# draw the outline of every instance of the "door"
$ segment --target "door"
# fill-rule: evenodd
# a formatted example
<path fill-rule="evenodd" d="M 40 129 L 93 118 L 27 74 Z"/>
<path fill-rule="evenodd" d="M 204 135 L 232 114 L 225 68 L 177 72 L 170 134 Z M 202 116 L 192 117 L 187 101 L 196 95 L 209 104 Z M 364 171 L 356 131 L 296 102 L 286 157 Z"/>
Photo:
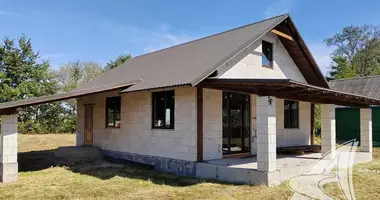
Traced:
<path fill-rule="evenodd" d="M 84 129 L 84 144 L 87 145 L 93 145 L 93 104 L 85 104 L 85 112 Z"/>
<path fill-rule="evenodd" d="M 237 93 L 229 92 L 223 92 L 223 154 L 245 153 L 250 151 L 250 96 L 246 94 Z"/>

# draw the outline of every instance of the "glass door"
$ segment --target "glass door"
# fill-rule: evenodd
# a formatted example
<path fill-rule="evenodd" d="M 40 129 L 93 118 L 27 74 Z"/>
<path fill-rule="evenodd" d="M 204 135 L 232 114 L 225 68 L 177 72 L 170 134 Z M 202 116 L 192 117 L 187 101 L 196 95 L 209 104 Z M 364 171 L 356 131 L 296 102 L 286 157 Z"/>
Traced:
<path fill-rule="evenodd" d="M 229 92 L 223 92 L 223 154 L 229 154 L 238 153 L 249 152 L 250 146 L 250 100 L 249 95 L 245 94 Z"/>

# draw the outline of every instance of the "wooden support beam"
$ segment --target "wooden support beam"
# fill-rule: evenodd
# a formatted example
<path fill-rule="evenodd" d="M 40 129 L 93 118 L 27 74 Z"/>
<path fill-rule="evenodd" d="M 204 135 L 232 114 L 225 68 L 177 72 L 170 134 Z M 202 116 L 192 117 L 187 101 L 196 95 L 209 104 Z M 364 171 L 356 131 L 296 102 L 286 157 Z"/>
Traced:
<path fill-rule="evenodd" d="M 310 132 L 311 130 L 310 144 L 313 145 L 314 145 L 315 135 L 315 125 L 314 127 L 315 121 L 315 104 L 313 103 L 311 103 L 311 114 L 310 118 L 311 116 L 310 124 L 311 122 L 310 126 L 311 124 L 311 128 Z"/>
<path fill-rule="evenodd" d="M 292 36 L 289 35 L 279 31 L 275 29 L 272 29 L 271 31 L 272 33 L 287 39 L 293 41 L 294 41 L 292 37 Z"/>
<path fill-rule="evenodd" d="M 203 161 L 203 88 L 201 87 L 197 87 L 197 160 L 198 162 Z"/>

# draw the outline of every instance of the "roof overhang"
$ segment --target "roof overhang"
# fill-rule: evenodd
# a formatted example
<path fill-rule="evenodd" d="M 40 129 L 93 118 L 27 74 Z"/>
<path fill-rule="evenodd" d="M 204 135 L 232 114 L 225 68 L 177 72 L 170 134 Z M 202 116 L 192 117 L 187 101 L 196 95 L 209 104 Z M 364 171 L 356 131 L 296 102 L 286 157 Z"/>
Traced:
<path fill-rule="evenodd" d="M 28 99 L 8 102 L 2 103 L 0 103 L 0 114 L 10 114 L 16 112 L 17 108 L 46 103 L 65 100 L 83 96 L 102 92 L 116 90 L 122 90 L 133 85 L 142 81 L 143 80 L 136 80 L 134 81 L 124 82 L 120 82 L 115 84 L 100 86 L 100 87 L 81 89 L 76 89 L 72 91 L 64 93 L 46 96 L 37 97 Z"/>
<path fill-rule="evenodd" d="M 295 81 L 290 79 L 206 79 L 196 87 L 200 87 L 239 92 L 254 94 L 261 96 L 274 96 L 278 98 L 302 101 L 321 104 L 331 104 L 358 107 L 368 107 L 372 105 L 380 105 L 380 99 L 338 91 Z"/>

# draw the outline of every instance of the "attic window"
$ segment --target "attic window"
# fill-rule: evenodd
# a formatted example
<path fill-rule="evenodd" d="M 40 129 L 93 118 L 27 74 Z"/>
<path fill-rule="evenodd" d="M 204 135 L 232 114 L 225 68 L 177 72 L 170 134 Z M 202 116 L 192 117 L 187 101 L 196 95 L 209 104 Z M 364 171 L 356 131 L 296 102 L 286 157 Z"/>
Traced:
<path fill-rule="evenodd" d="M 265 41 L 262 41 L 262 66 L 265 67 L 273 68 L 273 44 Z"/>

